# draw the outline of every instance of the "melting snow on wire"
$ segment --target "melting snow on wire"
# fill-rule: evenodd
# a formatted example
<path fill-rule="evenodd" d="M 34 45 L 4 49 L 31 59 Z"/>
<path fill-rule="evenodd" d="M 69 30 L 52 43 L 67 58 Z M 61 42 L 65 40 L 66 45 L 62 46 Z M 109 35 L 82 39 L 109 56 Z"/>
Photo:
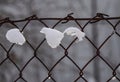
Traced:
<path fill-rule="evenodd" d="M 55 29 L 54 29 L 43 27 L 41 31 L 40 32 L 45 34 L 45 37 L 49 46 L 53 48 L 57 48 L 55 47 L 59 46 L 59 43 L 60 45 L 62 38 L 63 40 L 64 34 L 63 33 Z"/>
<path fill-rule="evenodd" d="M 79 40 L 80 41 L 84 40 L 83 39 L 84 36 L 85 38 L 85 33 L 79 30 L 78 28 L 74 27 L 70 27 L 68 28 L 63 32 L 66 33 L 68 35 L 72 36 L 76 36 Z"/>
<path fill-rule="evenodd" d="M 80 41 L 84 40 L 83 39 L 84 36 L 85 38 L 85 33 L 79 30 L 78 28 L 74 27 L 70 27 L 66 29 L 63 33 L 55 29 L 47 28 L 48 27 L 43 27 L 40 32 L 45 34 L 45 37 L 49 46 L 53 48 L 56 48 L 58 45 L 59 47 L 59 45 L 64 37 L 64 33 L 65 34 L 73 36 L 76 36 L 79 40 Z"/>
<path fill-rule="evenodd" d="M 15 28 L 13 29 L 11 29 L 7 31 L 6 36 L 7 40 L 12 43 L 18 44 L 19 45 L 23 45 L 25 42 L 26 41 L 24 36 L 23 35 L 19 30 L 20 29 Z"/>

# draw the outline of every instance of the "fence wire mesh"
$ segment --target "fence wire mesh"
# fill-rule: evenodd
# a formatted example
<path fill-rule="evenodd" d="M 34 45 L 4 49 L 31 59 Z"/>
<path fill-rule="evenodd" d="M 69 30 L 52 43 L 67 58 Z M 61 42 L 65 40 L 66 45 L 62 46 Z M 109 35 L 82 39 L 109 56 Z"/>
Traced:
<path fill-rule="evenodd" d="M 46 40 L 45 38 L 40 42 L 38 43 L 40 44 L 36 46 L 38 47 L 33 47 L 33 45 L 27 39 L 26 41 L 30 48 L 34 51 L 34 55 L 28 60 L 22 68 L 21 68 L 14 62 L 10 56 L 10 52 L 12 49 L 16 44 L 12 44 L 10 48 L 8 49 L 7 50 L 1 42 L 0 45 L 2 48 L 6 53 L 6 57 L 2 60 L 1 59 L 0 66 L 2 66 L 3 65 L 5 61 L 9 60 L 17 69 L 18 73 L 19 73 L 19 77 L 15 78 L 14 82 L 16 82 L 20 79 L 21 79 L 25 82 L 29 82 L 24 78 L 23 74 L 24 70 L 29 63 L 34 59 L 37 59 L 44 67 L 48 72 L 46 73 L 48 74 L 45 79 L 41 82 L 48 82 L 46 81 L 50 79 L 54 82 L 57 82 L 55 78 L 54 78 L 52 73 L 57 65 L 64 59 L 66 58 L 70 60 L 68 61 L 71 61 L 79 71 L 78 74 L 80 75 L 72 82 L 79 82 L 79 78 L 80 79 L 84 80 L 84 82 L 88 82 L 88 81 L 84 76 L 84 72 L 87 67 L 94 59 L 98 57 L 112 70 L 112 74 L 111 77 L 109 77 L 107 81 L 104 82 L 109 82 L 114 78 L 115 78 L 120 82 L 120 78 L 117 75 L 116 71 L 120 65 L 119 63 L 116 67 L 111 66 L 111 64 L 101 55 L 101 51 L 100 51 L 103 47 L 110 39 L 113 35 L 118 35 L 116 36 L 120 37 L 120 34 L 116 31 L 116 27 L 120 24 L 120 17 L 106 17 L 107 15 L 101 13 L 97 13 L 97 15 L 95 17 L 91 18 L 75 18 L 69 14 L 64 18 L 39 18 L 35 15 L 29 17 L 21 20 L 10 20 L 9 18 L 1 19 L 0 22 L 0 28 L 2 28 L 2 25 L 8 24 L 8 23 L 14 26 L 14 27 L 19 29 L 20 27 L 15 23 L 25 22 L 25 24 L 21 30 L 19 31 L 23 32 L 24 30 L 30 22 L 35 20 L 41 23 L 46 27 L 50 27 L 44 22 L 46 20 L 53 20 L 58 22 L 52 26 L 54 27 L 51 27 L 53 29 L 57 27 L 57 25 L 63 23 L 61 24 L 69 23 L 67 22 L 71 21 L 75 22 L 80 29 L 80 30 L 84 32 L 84 29 L 87 28 L 87 25 L 90 24 L 96 23 L 100 21 L 102 21 L 107 22 L 112 28 L 110 29 L 113 29 L 112 33 L 105 39 L 99 47 L 86 35 L 85 38 L 89 43 L 90 44 L 95 48 L 95 51 L 96 55 L 95 55 L 90 59 L 88 61 L 82 68 L 69 56 L 68 50 L 70 49 L 77 39 L 76 37 L 66 48 L 63 44 L 60 44 L 60 46 L 64 52 L 64 54 L 61 58 L 56 61 L 54 65 L 50 68 L 38 57 L 38 53 L 37 53 L 39 49 Z M 81 21 L 88 21 L 83 25 L 82 25 L 78 22 Z M 114 24 L 109 20 L 118 20 L 116 24 Z"/>

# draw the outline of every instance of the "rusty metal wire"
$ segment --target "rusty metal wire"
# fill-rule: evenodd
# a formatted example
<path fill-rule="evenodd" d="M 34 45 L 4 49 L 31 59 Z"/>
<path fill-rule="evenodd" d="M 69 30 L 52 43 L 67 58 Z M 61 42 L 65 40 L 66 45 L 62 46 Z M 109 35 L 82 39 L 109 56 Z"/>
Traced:
<path fill-rule="evenodd" d="M 27 62 L 22 68 L 21 70 L 17 65 L 9 56 L 9 54 L 11 50 L 14 46 L 16 44 L 12 44 L 12 46 L 7 50 L 1 42 L 0 45 L 3 49 L 4 49 L 7 54 L 6 53 L 6 58 L 1 62 L 0 63 L 0 67 L 6 60 L 10 60 L 14 65 L 17 69 L 19 72 L 19 77 L 13 82 L 17 82 L 20 79 L 24 80 L 24 82 L 28 82 L 23 76 L 23 74 L 22 76 L 23 71 L 30 62 L 35 58 L 46 68 L 48 72 L 48 76 L 46 76 L 46 78 L 41 82 L 45 82 L 50 78 L 51 78 L 53 82 L 57 82 L 52 76 L 52 72 L 54 69 L 60 62 L 61 61 L 65 58 L 67 58 L 77 67 L 79 71 L 79 75 L 74 81 L 74 82 L 78 82 L 79 79 L 81 79 L 85 81 L 86 82 L 88 82 L 86 78 L 84 76 L 84 71 L 87 66 L 97 57 L 99 57 L 112 71 L 113 72 L 111 76 L 106 82 L 110 82 L 111 81 L 113 77 L 117 77 L 115 78 L 120 82 L 120 78 L 117 76 L 116 71 L 117 69 L 120 65 L 119 63 L 116 67 L 112 67 L 110 63 L 105 59 L 101 56 L 101 52 L 100 51 L 102 47 L 106 44 L 111 37 L 115 34 L 119 37 L 120 37 L 120 34 L 116 31 L 116 27 L 119 25 L 120 21 L 120 17 L 108 17 L 108 15 L 100 13 L 97 13 L 95 17 L 91 18 L 73 18 L 72 14 L 73 13 L 69 14 L 64 18 L 39 18 L 35 15 L 28 17 L 24 19 L 18 20 L 10 20 L 9 18 L 1 19 L 0 22 L 0 27 L 4 24 L 8 23 L 13 25 L 17 28 L 19 28 L 16 24 L 16 23 L 21 22 L 26 22 L 26 23 L 23 27 L 21 31 L 22 32 L 31 21 L 36 20 L 43 24 L 46 27 L 48 27 L 46 23 L 45 24 L 44 20 L 54 20 L 58 21 L 52 28 L 54 29 L 58 24 L 62 23 L 66 23 L 70 21 L 74 21 L 78 26 L 81 30 L 82 31 L 84 32 L 84 29 L 87 28 L 87 25 L 90 24 L 96 23 L 100 21 L 105 21 L 113 28 L 113 32 L 107 37 L 99 47 L 96 46 L 94 42 L 91 41 L 93 40 L 90 40 L 88 36 L 85 36 L 86 40 L 88 40 L 90 44 L 93 44 L 92 45 L 96 50 L 96 55 L 94 56 L 90 59 L 89 60 L 82 68 L 79 66 L 77 64 L 69 55 L 68 51 L 73 44 L 76 40 L 78 38 L 75 38 L 65 49 L 64 45 L 60 44 L 60 46 L 64 51 L 64 56 L 63 56 L 52 66 L 53 67 L 49 69 L 47 65 L 37 56 L 37 52 L 38 50 L 45 41 L 47 39 L 42 40 L 36 48 L 33 47 L 28 40 L 26 41 L 29 46 L 33 49 L 34 53 L 34 54 Z M 118 20 L 118 22 L 114 25 L 109 21 L 112 20 Z M 85 26 L 81 26 L 81 24 L 77 21 L 88 21 L 83 25 Z"/>

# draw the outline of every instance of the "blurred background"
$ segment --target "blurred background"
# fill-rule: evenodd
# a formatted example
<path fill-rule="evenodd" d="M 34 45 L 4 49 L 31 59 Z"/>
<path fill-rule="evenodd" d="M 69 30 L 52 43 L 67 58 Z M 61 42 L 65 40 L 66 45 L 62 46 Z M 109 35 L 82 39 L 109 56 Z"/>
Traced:
<path fill-rule="evenodd" d="M 92 17 L 96 15 L 96 12 L 104 13 L 110 15 L 111 17 L 120 16 L 120 7 L 119 9 L 120 0 L 0 0 L 0 19 L 2 19 L 6 17 L 8 17 L 13 20 L 25 18 L 34 14 L 41 18 L 45 18 L 50 17 L 52 18 L 57 17 L 64 17 L 68 14 L 72 12 L 74 13 L 73 17 L 77 18 L 81 18 Z M 89 82 L 105 82 L 112 76 L 112 72 L 113 72 L 106 64 L 103 60 L 98 57 L 88 65 L 84 70 L 84 76 L 88 81 Z M 77 42 L 72 45 L 68 51 L 70 57 L 82 68 L 92 57 L 96 55 L 95 49 L 86 38 L 85 40 L 81 42 Z M 52 77 L 58 82 L 73 82 L 79 75 L 79 70 L 75 66 L 68 58 L 64 58 L 55 68 L 51 73 L 52 73 Z M 113 29 L 111 25 L 104 21 L 101 21 L 95 24 L 88 24 L 84 30 L 87 36 L 95 43 L 98 48 L 103 42 L 113 31 Z M 120 62 L 120 38 L 116 35 L 114 34 L 108 41 L 100 50 L 101 54 L 100 54 L 104 59 L 108 61 L 113 68 L 115 68 Z M 23 77 L 29 82 L 41 82 L 48 76 L 48 72 L 46 68 L 35 58 L 24 68 L 23 73 Z M 58 48 L 52 49 L 52 48 L 48 46 L 47 42 L 45 41 L 43 45 L 39 48 L 37 52 L 37 56 L 46 64 L 49 69 L 64 55 L 64 50 L 59 46 Z M 23 46 L 15 45 L 12 49 L 9 54 L 10 58 L 15 62 L 20 69 L 24 66 L 29 59 L 33 56 L 34 52 L 30 46 L 26 43 Z M 31 43 L 35 49 L 44 38 L 44 35 L 39 32 L 44 26 L 43 24 L 37 21 L 31 21 L 26 27 L 23 32 L 26 39 Z M 19 72 L 11 61 L 8 58 L 0 67 L 0 82 L 14 82 L 15 79 L 19 77 Z M 12 28 L 16 28 L 13 25 L 9 24 L 5 23 L 7 24 L 3 24 L 0 28 L 0 42 L 4 45 L 7 50 L 10 48 L 11 44 L 10 42 L 6 40 L 5 35 L 8 30 Z M 79 27 L 74 21 L 70 21 L 70 22 L 63 24 L 58 24 L 55 29 L 62 31 L 62 32 L 67 28 L 71 26 Z M 66 48 L 74 38 L 74 37 L 65 36 L 66 37 L 63 39 L 62 43 Z M 6 58 L 6 54 L 7 54 L 1 46 L 0 47 L 0 62 L 1 62 Z M 57 21 L 50 20 L 46 20 L 45 23 L 51 28 Z M 21 30 L 22 28 L 26 22 L 15 23 L 17 24 Z M 119 68 L 115 71 L 117 72 L 117 76 L 120 77 L 120 68 Z M 82 26 L 88 21 L 79 21 L 79 22 Z M 120 29 L 119 24 L 116 29 L 119 34 Z M 118 20 L 110 21 L 115 25 Z M 24 82 L 21 78 L 16 82 Z M 78 82 L 84 82 L 84 80 L 80 79 L 79 78 Z M 111 80 L 111 82 L 120 82 L 115 79 L 116 80 Z M 45 82 L 53 82 L 53 81 L 49 79 Z"/>

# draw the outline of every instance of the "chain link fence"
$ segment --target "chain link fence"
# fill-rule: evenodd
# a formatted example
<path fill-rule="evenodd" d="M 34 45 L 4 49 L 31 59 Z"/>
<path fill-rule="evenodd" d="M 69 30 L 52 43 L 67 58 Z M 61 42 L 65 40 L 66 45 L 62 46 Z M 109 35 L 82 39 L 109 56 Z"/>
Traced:
<path fill-rule="evenodd" d="M 2 25 L 8 24 L 8 23 L 14 26 L 14 27 L 19 29 L 20 27 L 15 24 L 18 23 L 24 22 L 25 24 L 20 31 L 23 32 L 27 25 L 32 21 L 37 21 L 43 24 L 43 26 L 48 27 L 50 27 L 43 21 L 50 20 L 57 21 L 57 23 L 56 23 L 51 27 L 52 29 L 56 28 L 58 24 L 64 24 L 70 22 L 68 21 L 72 21 L 76 23 L 80 30 L 84 32 L 84 29 L 87 28 L 87 25 L 90 24 L 98 23 L 100 21 L 106 22 L 112 27 L 111 29 L 113 30 L 111 34 L 110 33 L 102 43 L 100 46 L 97 46 L 86 34 L 85 38 L 89 43 L 90 44 L 94 47 L 95 51 L 96 54 L 91 58 L 87 61 L 87 62 L 82 68 L 76 63 L 73 58 L 69 56 L 69 50 L 75 42 L 78 39 L 76 38 L 70 42 L 70 44 L 66 47 L 62 44 L 60 44 L 60 46 L 64 54 L 64 55 L 57 60 L 52 67 L 47 66 L 44 62 L 44 61 L 39 58 L 38 55 L 39 50 L 46 40 L 45 38 L 40 42 L 38 43 L 40 44 L 36 46 L 38 47 L 34 47 L 29 41 L 30 40 L 26 40 L 26 42 L 30 48 L 35 52 L 32 53 L 34 53 L 32 57 L 26 62 L 24 66 L 20 68 L 14 60 L 10 57 L 10 53 L 12 49 L 16 44 L 12 44 L 7 50 L 1 42 L 0 45 L 2 49 L 0 50 L 4 50 L 6 54 L 5 53 L 5 58 L 0 60 L 0 67 L 8 60 L 14 65 L 18 72 L 18 76 L 17 78 L 13 78 L 15 79 L 14 82 L 16 82 L 21 79 L 25 82 L 29 82 L 24 78 L 23 73 L 25 69 L 30 62 L 32 62 L 33 59 L 37 59 L 38 62 L 42 64 L 47 71 L 47 74 L 45 78 L 44 77 L 42 82 L 48 82 L 48 80 L 51 80 L 51 82 L 57 82 L 56 78 L 54 78 L 54 74 L 52 73 L 59 63 L 66 58 L 74 64 L 74 65 L 78 70 L 78 74 L 77 78 L 75 78 L 73 82 L 81 82 L 78 80 L 82 79 L 84 82 L 88 82 L 88 80 L 84 76 L 84 72 L 88 65 L 97 58 L 100 58 L 112 71 L 111 77 L 108 78 L 106 82 L 112 82 L 110 81 L 114 78 L 119 82 L 120 82 L 120 77 L 118 77 L 116 69 L 117 70 L 119 68 L 120 64 L 114 67 L 101 55 L 101 51 L 100 51 L 103 47 L 110 39 L 113 35 L 117 35 L 119 39 L 120 35 L 116 30 L 116 27 L 119 25 L 120 21 L 120 17 L 107 17 L 108 15 L 100 13 L 96 13 L 98 14 L 95 17 L 91 18 L 75 18 L 72 16 L 71 15 L 73 14 L 67 14 L 69 15 L 64 18 L 39 18 L 35 15 L 29 17 L 21 20 L 10 20 L 9 18 L 1 19 L 0 22 L 0 30 L 2 27 Z M 81 25 L 79 21 L 88 21 L 83 25 Z M 117 22 L 118 23 L 114 24 L 109 20 L 117 20 Z M 2 53 L 1 55 L 3 56 Z"/>

